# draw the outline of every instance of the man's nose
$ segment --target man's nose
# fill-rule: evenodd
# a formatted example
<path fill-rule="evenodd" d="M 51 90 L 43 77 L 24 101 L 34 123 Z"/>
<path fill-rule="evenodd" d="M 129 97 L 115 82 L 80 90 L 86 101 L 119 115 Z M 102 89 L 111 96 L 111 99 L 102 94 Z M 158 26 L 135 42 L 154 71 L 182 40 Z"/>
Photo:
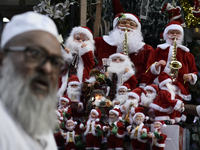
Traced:
<path fill-rule="evenodd" d="M 53 72 L 53 67 L 51 62 L 49 61 L 51 60 L 48 60 L 39 68 L 43 69 L 44 72 L 49 73 Z"/>

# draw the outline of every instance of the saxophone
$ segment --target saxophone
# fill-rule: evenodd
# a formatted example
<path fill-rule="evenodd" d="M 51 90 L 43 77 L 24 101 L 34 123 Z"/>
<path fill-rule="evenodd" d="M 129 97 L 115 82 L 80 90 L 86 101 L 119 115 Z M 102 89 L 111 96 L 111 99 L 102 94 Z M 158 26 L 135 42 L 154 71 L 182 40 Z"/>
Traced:
<path fill-rule="evenodd" d="M 173 82 L 176 81 L 176 80 L 178 76 L 178 72 L 179 70 L 182 66 L 181 62 L 177 61 L 176 57 L 177 53 L 177 49 L 176 48 L 177 45 L 176 40 L 176 36 L 174 40 L 174 45 L 172 55 L 172 59 L 170 63 L 171 64 L 169 64 L 171 69 L 169 74 L 171 77 Z"/>
<path fill-rule="evenodd" d="M 128 28 L 125 29 L 125 34 L 123 44 L 123 53 L 126 55 L 128 55 Z"/>

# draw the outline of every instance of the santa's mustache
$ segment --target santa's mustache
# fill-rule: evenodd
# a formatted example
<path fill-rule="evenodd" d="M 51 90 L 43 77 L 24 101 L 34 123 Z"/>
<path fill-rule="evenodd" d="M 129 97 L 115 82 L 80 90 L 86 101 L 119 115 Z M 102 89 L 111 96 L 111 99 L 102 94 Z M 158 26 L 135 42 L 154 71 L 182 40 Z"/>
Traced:
<path fill-rule="evenodd" d="M 135 31 L 131 28 L 127 27 L 123 27 L 118 26 L 119 29 L 126 29 L 127 28 L 129 32 L 130 31 Z"/>

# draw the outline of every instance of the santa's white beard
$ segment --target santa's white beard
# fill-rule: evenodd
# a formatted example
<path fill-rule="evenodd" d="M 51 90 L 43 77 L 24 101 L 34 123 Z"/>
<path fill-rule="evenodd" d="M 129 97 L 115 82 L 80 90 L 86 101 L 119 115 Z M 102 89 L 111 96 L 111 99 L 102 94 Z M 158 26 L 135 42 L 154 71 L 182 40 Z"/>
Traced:
<path fill-rule="evenodd" d="M 120 105 L 124 103 L 125 102 L 127 98 L 127 94 L 123 95 L 116 94 L 116 96 L 115 100 L 120 102 Z"/>
<path fill-rule="evenodd" d="M 167 43 L 171 45 L 174 45 L 174 40 L 173 40 L 170 38 L 174 38 L 174 36 L 170 37 L 172 36 L 167 36 L 166 40 L 166 44 Z M 177 45 L 181 45 L 182 41 L 183 41 L 183 37 L 179 37 L 181 38 L 176 38 L 176 41 Z"/>
<path fill-rule="evenodd" d="M 76 97 L 80 97 L 81 93 L 81 87 L 79 86 L 76 88 L 72 88 L 70 85 L 67 89 L 67 93 L 70 99 L 73 97 L 75 97 L 77 98 L 78 101 L 80 99 Z"/>
<path fill-rule="evenodd" d="M 132 100 L 134 99 L 127 99 L 125 103 L 124 103 L 126 115 L 127 114 L 129 113 L 129 110 L 131 110 L 130 107 L 133 103 L 133 107 L 137 107 L 138 105 L 138 100 L 136 99 Z"/>
<path fill-rule="evenodd" d="M 73 37 L 71 35 L 66 41 L 65 45 L 69 48 L 71 53 L 73 54 L 74 53 L 78 53 L 81 48 L 81 45 L 84 43 L 88 45 L 86 46 L 91 48 L 90 49 L 88 49 L 93 51 L 95 48 L 93 39 L 91 42 L 91 40 L 85 41 L 82 43 L 75 42 Z"/>
<path fill-rule="evenodd" d="M 96 121 L 96 118 L 91 118 L 91 116 L 89 116 L 89 120 L 87 121 Z"/>
<path fill-rule="evenodd" d="M 144 122 L 144 119 L 140 121 L 141 120 L 136 120 L 135 118 L 135 121 L 134 121 L 136 125 L 139 125 Z"/>
<path fill-rule="evenodd" d="M 128 48 L 129 48 L 128 50 L 129 54 L 133 53 L 137 53 L 144 45 L 143 41 L 142 32 L 140 30 L 136 29 L 134 30 L 130 30 L 132 31 L 128 32 L 128 39 L 127 44 L 128 42 Z M 117 28 L 113 29 L 113 30 L 109 32 L 110 39 L 112 39 L 112 40 L 115 44 L 113 45 L 117 46 L 117 52 L 123 52 L 123 47 L 125 31 L 121 31 L 123 30 Z"/>
<path fill-rule="evenodd" d="M 100 103 L 105 101 L 107 99 L 104 97 L 103 96 L 101 100 L 95 100 L 94 102 L 96 107 L 97 105 L 97 107 L 100 106 Z"/>
<path fill-rule="evenodd" d="M 75 126 L 75 125 L 71 126 L 65 126 L 67 130 L 72 131 L 74 130 Z"/>
<path fill-rule="evenodd" d="M 108 68 L 108 72 L 111 73 L 116 73 L 117 75 L 121 75 L 125 73 L 125 70 L 123 69 L 128 68 L 131 70 L 135 70 L 132 68 L 134 67 L 132 61 L 131 63 L 130 59 L 125 59 L 127 60 L 123 60 L 125 61 L 121 63 L 113 63 L 111 60 L 110 66 Z"/>
<path fill-rule="evenodd" d="M 175 93 L 176 87 L 173 85 L 169 83 L 166 84 L 168 90 L 171 94 L 171 99 L 174 99 L 175 97 Z"/>
<path fill-rule="evenodd" d="M 156 97 L 158 95 L 156 93 L 152 93 L 152 94 L 147 93 L 147 97 L 143 92 L 141 95 L 141 104 L 144 106 L 149 106 L 150 102 L 151 104 Z"/>
<path fill-rule="evenodd" d="M 112 123 L 118 121 L 118 115 L 117 117 L 111 118 L 108 119 L 108 121 Z"/>
<path fill-rule="evenodd" d="M 28 80 L 23 79 L 23 78 L 20 71 L 13 67 L 14 66 L 12 60 L 8 57 L 6 57 L 3 62 L 4 64 L 1 70 L 0 89 L 0 93 L 2 101 L 6 107 L 6 108 L 14 120 L 19 123 L 22 127 L 30 136 L 34 137 L 35 135 L 39 135 L 45 133 L 49 132 L 48 131 L 53 129 L 56 121 L 56 112 L 55 114 L 56 106 L 56 86 L 53 90 L 52 85 L 48 85 L 50 89 L 49 92 L 45 97 L 41 99 L 39 98 L 31 91 L 30 86 L 31 81 L 36 77 L 45 77 L 48 79 L 48 83 L 52 83 L 51 82 L 49 78 L 46 74 L 40 74 L 36 73 Z"/>

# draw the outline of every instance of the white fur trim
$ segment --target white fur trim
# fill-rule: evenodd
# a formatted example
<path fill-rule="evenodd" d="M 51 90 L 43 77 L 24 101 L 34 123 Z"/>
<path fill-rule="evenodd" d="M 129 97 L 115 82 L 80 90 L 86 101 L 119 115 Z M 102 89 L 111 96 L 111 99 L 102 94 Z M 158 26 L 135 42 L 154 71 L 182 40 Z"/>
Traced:
<path fill-rule="evenodd" d="M 68 71 L 62 78 L 62 84 L 57 93 L 57 97 L 59 98 L 64 95 L 65 90 L 67 89 L 68 77 Z"/>
<path fill-rule="evenodd" d="M 123 86 L 118 86 L 117 91 L 119 91 L 121 89 L 126 89 L 126 92 L 128 90 L 127 87 L 122 85 Z"/>
<path fill-rule="evenodd" d="M 190 84 L 194 85 L 196 83 L 197 79 L 197 75 L 192 73 L 187 74 L 190 75 L 192 75 L 193 80 L 190 81 Z"/>
<path fill-rule="evenodd" d="M 124 134 L 118 134 L 118 132 L 116 136 L 119 138 L 122 138 L 126 135 Z"/>
<path fill-rule="evenodd" d="M 84 127 L 85 126 L 81 123 L 79 126 L 80 129 L 83 129 Z"/>
<path fill-rule="evenodd" d="M 123 14 L 127 17 L 122 19 L 130 19 L 136 22 L 138 26 L 137 28 L 141 30 L 141 25 L 139 21 L 134 15 L 126 13 Z M 113 28 L 115 28 L 119 20 L 118 17 L 116 17 L 113 22 Z"/>
<path fill-rule="evenodd" d="M 92 113 L 93 111 L 96 115 L 97 117 L 99 115 L 98 111 L 96 109 L 92 109 L 91 112 Z"/>
<path fill-rule="evenodd" d="M 159 111 L 162 112 L 171 112 L 173 109 L 171 106 L 167 108 L 163 108 L 160 106 L 156 104 L 152 103 L 150 103 L 149 107 Z"/>
<path fill-rule="evenodd" d="M 80 55 L 79 57 L 78 65 L 77 72 L 77 76 L 80 82 L 81 84 L 82 82 L 83 75 L 84 67 L 84 63 Z"/>
<path fill-rule="evenodd" d="M 114 58 L 119 57 L 123 59 L 128 59 L 128 56 L 124 54 L 119 53 L 115 53 L 111 55 L 110 54 L 109 59 L 113 59 Z"/>
<path fill-rule="evenodd" d="M 147 85 L 144 89 L 146 92 L 146 90 L 150 90 L 154 92 L 152 93 L 157 93 L 157 91 L 151 86 Z"/>
<path fill-rule="evenodd" d="M 133 106 L 131 109 L 131 113 L 129 114 L 134 115 L 135 113 L 135 108 Z"/>
<path fill-rule="evenodd" d="M 158 67 L 158 69 L 157 71 L 155 66 L 157 62 L 151 66 L 151 73 L 155 75 L 159 75 L 161 70 L 161 66 Z"/>
<path fill-rule="evenodd" d="M 146 83 L 139 83 L 139 87 L 144 89 L 146 85 Z"/>
<path fill-rule="evenodd" d="M 99 122 L 101 120 L 98 118 L 97 117 L 96 122 Z"/>
<path fill-rule="evenodd" d="M 96 78 L 94 77 L 90 77 L 88 80 L 87 78 L 85 82 L 87 82 L 92 83 L 96 81 Z"/>
<path fill-rule="evenodd" d="M 180 109 L 183 102 L 179 100 L 177 100 L 177 102 L 175 106 L 174 107 L 175 110 L 179 110 Z"/>
<path fill-rule="evenodd" d="M 159 83 L 159 88 L 161 88 L 165 85 L 170 82 L 171 82 L 173 81 L 169 78 L 167 79 L 166 79 Z"/>
<path fill-rule="evenodd" d="M 168 116 L 156 116 L 155 119 L 155 121 L 168 120 L 170 120 L 170 117 Z"/>
<path fill-rule="evenodd" d="M 64 97 L 60 97 L 59 101 L 63 100 L 69 103 L 69 99 L 68 99 Z"/>
<path fill-rule="evenodd" d="M 184 32 L 182 26 L 174 24 L 171 25 L 166 27 L 163 34 L 163 37 L 165 37 L 165 36 L 169 31 L 170 30 L 177 30 L 181 32 L 182 36 L 184 36 Z M 166 40 L 165 38 L 164 40 Z"/>
<path fill-rule="evenodd" d="M 75 27 L 73 28 L 71 34 L 70 32 L 70 36 L 74 37 L 74 35 L 78 33 L 82 33 L 86 35 L 89 39 L 89 40 L 93 40 L 93 36 L 91 32 L 87 29 L 79 26 L 80 27 Z"/>
<path fill-rule="evenodd" d="M 162 44 L 158 44 L 160 45 L 156 46 L 164 50 L 168 47 L 171 46 L 170 44 L 166 43 Z M 190 51 L 187 47 L 182 45 L 178 45 L 177 48 L 179 47 L 180 49 L 186 52 L 189 52 Z"/>
<path fill-rule="evenodd" d="M 80 82 L 76 81 L 72 81 L 68 83 L 68 86 L 70 86 L 74 84 L 75 85 L 81 86 L 80 85 L 82 84 Z"/>
<path fill-rule="evenodd" d="M 109 114 L 112 112 L 118 116 L 119 116 L 119 112 L 113 109 L 109 111 Z"/>
<path fill-rule="evenodd" d="M 200 106 L 199 104 L 196 108 L 197 113 L 200 118 Z"/>
<path fill-rule="evenodd" d="M 181 17 L 182 15 L 180 15 L 182 14 L 175 16 L 170 19 L 170 21 L 172 21 L 177 19 Z"/>
<path fill-rule="evenodd" d="M 61 49 L 62 56 L 65 62 L 66 60 L 69 65 L 71 63 L 73 59 L 72 53 L 69 52 L 68 54 L 65 50 Z"/>
<path fill-rule="evenodd" d="M 127 98 L 129 96 L 133 96 L 134 97 L 139 101 L 140 100 L 140 96 L 137 94 L 133 92 L 129 92 L 127 95 Z"/>
<path fill-rule="evenodd" d="M 121 105 L 120 108 L 119 108 L 122 113 L 126 112 L 125 111 L 125 108 L 124 110 L 122 106 L 124 105 Z"/>
<path fill-rule="evenodd" d="M 132 77 L 135 73 L 136 72 L 132 69 L 131 68 L 128 72 L 122 75 L 123 81 L 124 82 L 125 82 L 131 78 L 129 77 Z"/>

